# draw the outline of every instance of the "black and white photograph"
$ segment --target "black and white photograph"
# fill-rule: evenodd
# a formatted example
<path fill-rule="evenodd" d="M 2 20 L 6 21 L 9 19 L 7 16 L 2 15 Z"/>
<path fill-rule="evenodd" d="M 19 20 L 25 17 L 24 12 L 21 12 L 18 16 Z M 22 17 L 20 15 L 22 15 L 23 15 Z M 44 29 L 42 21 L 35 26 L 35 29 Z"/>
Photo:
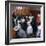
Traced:
<path fill-rule="evenodd" d="M 33 2 L 23 2 L 19 1 L 21 2 L 17 1 L 19 2 L 15 1 L 13 1 L 9 2 L 11 1 L 6 1 L 5 4 L 5 12 L 6 22 L 5 26 L 6 24 L 6 29 L 5 34 L 6 38 L 5 36 L 6 40 L 5 39 L 6 44 L 14 44 L 19 43 L 17 44 L 22 43 L 33 43 L 44 42 L 45 40 L 45 18 L 44 20 L 45 16 L 45 3 Z"/>

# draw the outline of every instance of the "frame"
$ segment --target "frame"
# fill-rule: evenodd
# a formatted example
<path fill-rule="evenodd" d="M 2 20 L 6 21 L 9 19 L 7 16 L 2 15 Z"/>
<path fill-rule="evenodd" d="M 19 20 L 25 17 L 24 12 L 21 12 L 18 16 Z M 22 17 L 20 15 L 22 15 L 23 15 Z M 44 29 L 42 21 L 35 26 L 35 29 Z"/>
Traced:
<path fill-rule="evenodd" d="M 5 44 L 8 45 L 10 44 L 42 43 L 42 42 L 45 42 L 45 3 L 44 2 L 5 1 Z M 39 22 L 40 23 L 41 22 L 40 26 L 41 28 L 37 28 L 43 31 L 40 31 L 40 33 L 37 34 L 41 34 L 38 37 L 36 32 L 32 34 L 32 33 L 29 35 L 27 30 L 27 33 L 28 34 L 27 37 L 25 35 L 23 35 L 24 37 L 23 37 L 22 36 L 20 37 L 20 36 L 18 36 L 18 33 L 16 37 L 14 35 L 16 35 L 15 31 L 13 32 L 11 30 L 12 30 L 12 28 L 15 30 L 16 27 L 15 27 L 15 24 L 14 23 L 12 23 L 13 20 L 12 20 L 13 17 L 13 19 L 17 17 L 15 15 L 18 15 L 18 17 L 22 15 L 22 16 L 27 16 L 30 17 L 28 16 L 30 14 L 32 19 L 32 15 L 34 18 L 36 18 L 34 22 L 36 22 L 37 23 L 36 25 L 39 25 L 37 22 Z M 18 8 L 18 9 L 22 9 L 23 6 L 23 9 L 25 8 L 26 10 L 25 10 L 26 12 L 22 12 L 23 10 L 22 11 L 19 11 L 19 12 L 15 10 Z M 29 12 L 31 7 L 31 13 Z M 41 21 L 38 20 L 41 18 Z M 35 16 L 35 15 L 38 15 L 38 16 Z M 34 28 L 31 28 L 31 30 Z M 18 12 L 17 14 L 16 12 Z M 14 14 L 15 12 L 16 14 Z M 14 26 L 15 28 L 13 28 Z M 16 31 L 18 31 L 17 29 Z M 21 35 L 21 32 L 20 35 Z M 27 7 L 27 9 L 26 8 Z M 35 11 L 33 12 L 33 11 Z M 19 12 L 21 12 L 19 13 Z M 15 22 L 16 23 L 16 21 Z M 28 9 L 28 10 L 27 9 Z M 27 11 L 26 10 L 27 10 Z M 13 16 L 12 15 L 13 15 Z M 43 15 L 44 15 L 44 16 Z M 35 17 L 34 16 L 35 16 Z M 40 18 L 39 17 L 40 17 Z M 38 18 L 38 19 L 37 19 Z M 28 20 L 29 21 L 29 20 Z M 21 22 L 22 23 L 22 22 Z M 28 23 L 29 24 L 29 23 Z M 22 25 L 23 26 L 23 25 Z M 25 27 L 25 26 L 24 26 Z M 36 28 L 36 27 L 35 27 Z M 31 31 L 32 32 L 32 31 Z M 36 34 L 35 33 L 36 33 Z M 31 35 L 31 36 L 30 36 Z M 29 36 L 29 37 L 28 37 Z"/>

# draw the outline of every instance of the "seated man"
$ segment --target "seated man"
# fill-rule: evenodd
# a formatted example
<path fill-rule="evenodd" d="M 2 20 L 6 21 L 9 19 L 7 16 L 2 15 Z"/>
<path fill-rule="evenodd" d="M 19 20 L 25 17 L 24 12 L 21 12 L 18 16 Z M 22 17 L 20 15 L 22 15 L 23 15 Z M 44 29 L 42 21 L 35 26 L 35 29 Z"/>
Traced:
<path fill-rule="evenodd" d="M 18 20 L 17 23 L 18 23 L 17 26 L 14 27 L 14 29 L 17 33 L 17 38 L 26 38 L 27 37 L 25 31 L 21 28 L 21 24 L 19 23 L 22 22 Z"/>

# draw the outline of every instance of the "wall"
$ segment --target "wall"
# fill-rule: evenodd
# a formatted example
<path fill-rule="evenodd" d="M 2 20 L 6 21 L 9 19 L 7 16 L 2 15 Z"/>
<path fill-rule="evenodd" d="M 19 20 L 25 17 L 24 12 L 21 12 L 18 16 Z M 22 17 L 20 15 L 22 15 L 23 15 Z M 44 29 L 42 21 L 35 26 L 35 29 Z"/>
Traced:
<path fill-rule="evenodd" d="M 0 46 L 8 46 L 8 45 L 5 45 L 5 0 L 0 0 Z M 21 44 L 22 45 L 18 44 L 18 45 L 11 45 L 11 46 L 45 46 L 45 43 L 34 43 L 34 44 Z M 34 1 L 34 2 L 46 2 L 46 0 L 25 0 L 25 1 Z M 22 1 L 22 0 L 21 0 Z M 45 5 L 46 6 L 46 5 Z M 46 11 L 46 10 L 45 11 Z M 46 16 L 45 16 L 46 17 Z M 46 24 L 46 23 L 45 23 Z M 46 32 L 45 33 L 46 33 Z M 9 46 L 10 46 L 10 45 Z"/>

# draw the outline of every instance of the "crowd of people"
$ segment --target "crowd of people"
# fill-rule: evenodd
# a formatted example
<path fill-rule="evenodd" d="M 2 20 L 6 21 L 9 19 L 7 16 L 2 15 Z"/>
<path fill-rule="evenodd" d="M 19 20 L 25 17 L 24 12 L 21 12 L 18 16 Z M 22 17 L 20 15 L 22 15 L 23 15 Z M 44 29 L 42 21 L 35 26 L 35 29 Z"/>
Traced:
<path fill-rule="evenodd" d="M 14 18 L 14 15 L 12 20 L 13 24 L 13 28 L 15 32 L 16 30 L 16 38 L 25 38 L 36 37 L 40 37 L 41 29 L 40 27 L 42 26 L 40 25 L 37 26 L 36 21 L 34 16 L 15 16 Z"/>

